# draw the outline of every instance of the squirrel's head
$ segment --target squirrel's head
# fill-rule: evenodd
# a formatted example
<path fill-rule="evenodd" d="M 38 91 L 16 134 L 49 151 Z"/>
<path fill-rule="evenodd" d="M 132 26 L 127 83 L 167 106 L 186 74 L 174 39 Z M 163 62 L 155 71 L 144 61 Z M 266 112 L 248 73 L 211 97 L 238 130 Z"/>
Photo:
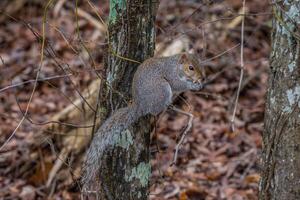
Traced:
<path fill-rule="evenodd" d="M 180 54 L 179 61 L 179 67 L 181 72 L 180 74 L 181 78 L 191 83 L 191 86 L 195 87 L 195 89 L 201 89 L 203 83 L 205 78 L 205 72 L 203 66 L 202 67 L 199 61 L 195 55 L 186 53 L 182 53 L 184 54 Z"/>

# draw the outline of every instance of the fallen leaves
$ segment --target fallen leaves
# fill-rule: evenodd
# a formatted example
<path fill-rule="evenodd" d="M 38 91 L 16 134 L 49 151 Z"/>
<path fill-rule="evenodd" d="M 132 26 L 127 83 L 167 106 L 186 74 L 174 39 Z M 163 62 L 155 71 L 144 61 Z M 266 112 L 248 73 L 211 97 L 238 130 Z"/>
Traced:
<path fill-rule="evenodd" d="M 258 173 L 259 165 L 258 158 L 262 143 L 261 138 L 264 108 L 264 97 L 267 79 L 269 45 L 268 28 L 264 24 L 270 16 L 258 14 L 254 16 L 247 16 L 245 26 L 245 74 L 245 81 L 238 106 L 235 131 L 230 130 L 231 107 L 238 81 L 239 50 L 235 49 L 205 64 L 213 74 L 225 69 L 204 91 L 186 93 L 175 101 L 176 106 L 190 112 L 194 115 L 192 132 L 188 134 L 179 152 L 178 165 L 170 167 L 177 138 L 186 126 L 187 118 L 172 111 L 168 111 L 159 117 L 156 132 L 153 136 L 153 147 L 157 152 L 152 158 L 152 174 L 150 196 L 150 200 L 202 200 L 217 200 L 222 199 L 235 200 L 244 199 L 257 200 L 258 183 L 260 178 Z M 80 4 L 81 14 L 78 22 L 83 41 L 77 39 L 75 16 L 69 6 L 65 6 L 63 1 L 59 1 L 48 19 L 47 39 L 56 53 L 56 58 L 63 67 L 58 67 L 51 55 L 46 56 L 41 78 L 51 77 L 60 75 L 65 77 L 39 82 L 35 96 L 29 109 L 29 116 L 35 122 L 45 122 L 52 120 L 77 123 L 84 120 L 86 125 L 92 122 L 83 117 L 89 107 L 82 102 L 73 101 L 79 96 L 96 77 L 90 57 L 94 59 L 96 70 L 103 70 L 102 66 L 104 35 L 96 17 L 86 4 Z M 37 133 L 46 126 L 39 126 L 25 121 L 20 130 L 0 155 L 0 198 L 7 197 L 14 199 L 18 197 L 29 200 L 38 198 L 79 199 L 79 188 L 80 170 L 84 149 L 89 138 L 77 135 L 85 135 L 75 131 L 69 132 L 66 126 L 49 125 L 47 135 L 36 140 Z M 215 56 L 240 42 L 239 17 L 235 18 L 240 9 L 241 2 L 237 0 L 224 1 L 208 4 L 191 1 L 170 1 L 162 0 L 157 18 L 157 55 L 164 51 L 170 54 L 192 49 L 203 61 Z M 0 71 L 0 88 L 33 79 L 39 62 L 40 46 L 32 32 L 19 21 L 8 19 L 0 24 Z M 25 83 L 0 92 L 0 140 L 2 144 L 22 117 L 20 109 L 24 110 L 27 104 L 28 96 L 32 88 L 32 83 Z M 23 10 L 18 15 L 31 25 L 36 31 L 40 32 L 42 13 L 27 3 Z M 75 110 L 76 105 L 84 111 L 81 119 L 74 120 L 72 115 L 65 117 L 56 115 L 64 109 Z M 267 4 L 262 1 L 256 0 L 247 2 L 247 8 L 254 13 L 265 11 Z M 99 9 L 108 17 L 108 1 L 101 1 Z M 84 43 L 91 51 L 90 55 L 83 49 L 80 42 Z"/>

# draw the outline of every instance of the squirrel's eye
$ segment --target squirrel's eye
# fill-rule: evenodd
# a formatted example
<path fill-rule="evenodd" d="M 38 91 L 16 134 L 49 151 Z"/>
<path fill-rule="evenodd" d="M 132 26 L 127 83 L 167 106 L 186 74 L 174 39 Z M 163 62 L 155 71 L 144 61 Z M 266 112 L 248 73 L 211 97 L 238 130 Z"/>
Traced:
<path fill-rule="evenodd" d="M 191 65 L 189 65 L 189 70 L 193 71 L 194 69 L 195 68 Z"/>

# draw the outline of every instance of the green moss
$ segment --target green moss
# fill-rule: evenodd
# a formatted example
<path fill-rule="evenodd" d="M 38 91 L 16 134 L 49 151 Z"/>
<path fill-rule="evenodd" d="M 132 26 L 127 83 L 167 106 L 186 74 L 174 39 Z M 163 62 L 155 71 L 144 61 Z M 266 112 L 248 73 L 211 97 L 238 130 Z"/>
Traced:
<path fill-rule="evenodd" d="M 98 115 L 102 115 L 107 113 L 107 109 L 104 107 L 100 107 L 98 110 Z"/>
<path fill-rule="evenodd" d="M 118 13 L 122 10 L 125 10 L 126 8 L 126 1 L 124 0 L 110 0 L 110 6 L 109 19 L 109 23 L 114 24 L 116 21 Z"/>

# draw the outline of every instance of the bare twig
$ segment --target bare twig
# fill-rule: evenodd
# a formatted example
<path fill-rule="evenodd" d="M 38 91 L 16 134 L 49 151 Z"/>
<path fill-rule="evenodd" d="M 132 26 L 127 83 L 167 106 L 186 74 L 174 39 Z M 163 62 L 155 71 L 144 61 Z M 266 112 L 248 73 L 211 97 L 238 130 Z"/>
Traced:
<path fill-rule="evenodd" d="M 29 108 L 33 98 L 35 91 L 36 90 L 39 77 L 43 64 L 44 56 L 45 38 L 45 24 L 47 16 L 47 11 L 53 0 L 49 0 L 46 5 L 44 11 L 42 27 L 42 41 L 41 52 L 40 65 L 36 74 L 35 81 L 30 97 L 26 107 L 24 115 L 20 121 L 17 126 L 8 138 L 0 148 L 0 151 L 3 150 L 3 149 L 6 145 L 13 137 L 23 122 L 25 120 L 28 113 Z"/>
<path fill-rule="evenodd" d="M 219 57 L 220 57 L 225 54 L 233 50 L 239 46 L 240 44 L 241 43 L 237 44 L 234 46 L 226 50 L 215 56 L 211 58 L 205 59 L 207 60 L 201 61 L 200 65 L 201 64 L 204 64 L 209 62 Z"/>
<path fill-rule="evenodd" d="M 85 19 L 89 22 L 101 32 L 99 33 L 104 33 L 106 32 L 106 28 L 105 24 L 101 23 L 102 21 L 100 22 L 88 13 L 82 9 L 77 7 L 78 6 L 74 7 L 71 2 L 67 2 L 66 5 L 70 8 L 74 9 L 75 7 L 76 11 L 77 9 L 76 14 L 79 16 Z"/>
<path fill-rule="evenodd" d="M 61 150 L 59 155 L 58 156 L 58 152 L 55 147 L 55 146 L 52 141 L 53 140 L 47 140 L 47 142 L 49 145 L 54 156 L 56 156 L 56 160 L 54 165 L 49 173 L 48 178 L 46 185 L 46 187 L 50 187 L 51 182 L 55 177 L 53 176 L 58 174 L 57 173 L 63 164 L 64 165 L 68 167 L 68 170 L 74 182 L 76 182 L 77 185 L 80 189 L 81 187 L 78 181 L 73 177 L 77 177 L 76 176 L 73 171 L 75 171 L 74 170 L 70 164 L 66 162 L 67 157 L 70 153 L 70 151 L 74 150 L 73 147 L 67 145 Z M 81 178 L 80 174 L 78 178 Z"/>
<path fill-rule="evenodd" d="M 25 115 L 25 111 L 24 113 L 21 108 L 18 100 L 16 99 L 17 104 L 21 113 L 26 120 L 27 120 L 32 124 L 42 126 L 49 124 L 59 124 L 63 126 L 71 127 L 79 129 L 80 128 L 84 128 L 82 129 L 88 128 L 92 128 L 94 125 L 93 124 L 89 125 L 80 125 L 82 124 L 78 122 L 75 124 L 70 123 L 66 122 L 54 121 L 54 120 L 42 122 L 35 122 L 27 115 Z"/>
<path fill-rule="evenodd" d="M 229 100 L 227 99 L 221 95 L 216 94 L 212 93 L 204 92 L 198 91 L 200 92 L 195 92 L 195 94 L 199 94 L 204 96 L 207 97 L 209 96 L 215 98 L 215 99 L 219 99 L 225 101 Z"/>
<path fill-rule="evenodd" d="M 43 46 L 43 51 L 45 50 L 47 54 L 51 57 L 56 65 L 67 75 L 67 73 L 63 65 L 58 61 L 55 50 L 53 48 L 49 42 L 48 44 L 45 40 Z M 82 95 L 80 91 L 78 89 L 76 85 L 69 76 L 66 76 L 66 78 L 68 78 L 70 82 L 74 88 L 74 89 L 77 93 L 87 105 L 94 113 L 95 111 L 95 110 L 86 100 Z M 24 22 L 23 22 L 26 27 L 34 34 L 38 41 L 41 37 L 38 32 L 35 31 L 31 25 Z M 44 39 L 43 35 L 42 38 L 43 39 Z M 69 67 L 68 64 L 67 67 Z M 71 68 L 70 71 L 72 71 Z"/>
<path fill-rule="evenodd" d="M 179 141 L 176 146 L 174 155 L 173 160 L 171 164 L 171 166 L 174 165 L 176 165 L 178 154 L 179 149 L 183 142 L 188 132 L 191 130 L 192 126 L 192 122 L 194 117 L 192 113 L 186 112 L 177 108 L 173 106 L 170 107 L 170 108 L 177 112 L 188 116 L 189 120 L 188 119 L 188 124 L 181 136 L 180 140 Z"/>
<path fill-rule="evenodd" d="M 101 91 L 101 90 L 103 87 L 104 82 L 102 80 L 101 83 L 100 82 L 99 87 L 96 104 L 96 112 L 94 114 L 93 125 L 91 133 L 92 137 L 93 138 L 96 131 L 95 131 L 97 127 L 96 126 L 97 122 L 96 124 L 99 109 L 100 107 Z"/>
<path fill-rule="evenodd" d="M 218 72 L 208 77 L 203 84 L 204 87 L 215 80 L 216 79 L 223 73 L 227 70 L 236 67 L 234 66 L 228 66 L 223 68 L 221 68 L 223 69 Z"/>
<path fill-rule="evenodd" d="M 36 80 L 29 80 L 22 82 L 17 83 L 9 85 L 5 87 L 0 89 L 0 93 L 6 91 L 6 90 L 14 88 L 20 86 L 35 82 L 36 81 L 40 82 L 47 81 L 55 79 L 63 78 L 67 76 L 72 76 L 72 74 L 68 74 L 64 75 L 60 75 L 48 77 Z"/>
<path fill-rule="evenodd" d="M 86 100 L 78 89 L 76 85 L 70 77 L 66 76 L 69 80 L 74 89 L 81 98 L 93 112 L 97 112 L 95 110 Z M 60 63 L 55 56 L 51 56 L 56 65 L 66 74 L 67 74 L 66 70 L 65 69 Z M 50 44 L 47 44 L 47 47 L 45 49 L 48 54 L 51 55 L 51 51 L 54 55 L 55 53 L 55 52 Z M 67 67 L 69 68 L 68 64 Z M 48 47 L 50 48 L 47 48 Z"/>
<path fill-rule="evenodd" d="M 54 17 L 57 17 L 60 10 L 63 6 L 66 1 L 67 0 L 59 0 L 54 7 L 53 12 Z"/>
<path fill-rule="evenodd" d="M 4 60 L 1 56 L 0 54 L 0 60 L 3 65 L 4 67 L 5 65 Z"/>
<path fill-rule="evenodd" d="M 172 40 L 187 34 L 191 32 L 199 29 L 199 28 L 208 24 L 212 24 L 221 21 L 231 20 L 238 17 L 242 15 L 245 17 L 246 16 L 250 18 L 252 17 L 250 16 L 257 16 L 270 15 L 273 13 L 267 12 L 263 12 L 261 13 L 257 13 L 239 14 L 234 14 L 233 16 L 227 17 L 222 17 L 214 20 L 208 21 L 204 21 L 206 22 L 201 23 L 195 27 L 190 29 L 188 29 L 182 32 L 177 32 L 180 34 L 173 36 L 171 35 L 175 35 L 170 33 L 175 32 L 175 31 L 170 32 L 166 31 L 164 31 L 164 33 L 168 38 L 172 39 Z"/>
<path fill-rule="evenodd" d="M 192 13 L 187 16 L 186 16 L 179 22 L 172 27 L 171 27 L 164 33 L 168 33 L 169 34 L 170 32 L 174 32 L 175 29 L 184 22 L 186 22 L 194 15 L 200 10 L 201 10 L 201 9 L 203 6 L 201 3 L 200 6 L 197 7 Z"/>
<path fill-rule="evenodd" d="M 233 112 L 231 120 L 231 127 L 233 132 L 235 130 L 235 126 L 234 124 L 236 113 L 239 97 L 241 89 L 244 73 L 244 32 L 245 10 L 245 1 L 247 0 L 243 0 L 243 6 L 242 13 L 243 15 L 241 29 L 241 41 L 240 58 L 241 65 L 240 68 L 240 74 L 239 85 L 237 90 L 235 103 Z"/>
<path fill-rule="evenodd" d="M 77 57 L 79 54 L 77 50 L 75 50 L 75 48 L 73 46 L 68 40 L 64 34 L 65 33 L 61 33 L 63 32 L 57 27 L 56 26 L 49 23 L 50 28 L 51 27 L 58 32 L 66 43 L 72 50 L 75 54 L 76 52 Z"/>
<path fill-rule="evenodd" d="M 57 174 L 57 173 L 62 166 L 64 164 L 71 168 L 71 166 L 70 166 L 65 162 L 67 158 L 69 153 L 68 148 L 69 147 L 64 147 L 61 151 L 59 155 L 58 156 L 57 155 L 58 159 L 56 159 L 55 163 L 50 172 L 49 173 L 48 178 L 46 183 L 46 187 L 49 188 L 52 182 Z"/>

